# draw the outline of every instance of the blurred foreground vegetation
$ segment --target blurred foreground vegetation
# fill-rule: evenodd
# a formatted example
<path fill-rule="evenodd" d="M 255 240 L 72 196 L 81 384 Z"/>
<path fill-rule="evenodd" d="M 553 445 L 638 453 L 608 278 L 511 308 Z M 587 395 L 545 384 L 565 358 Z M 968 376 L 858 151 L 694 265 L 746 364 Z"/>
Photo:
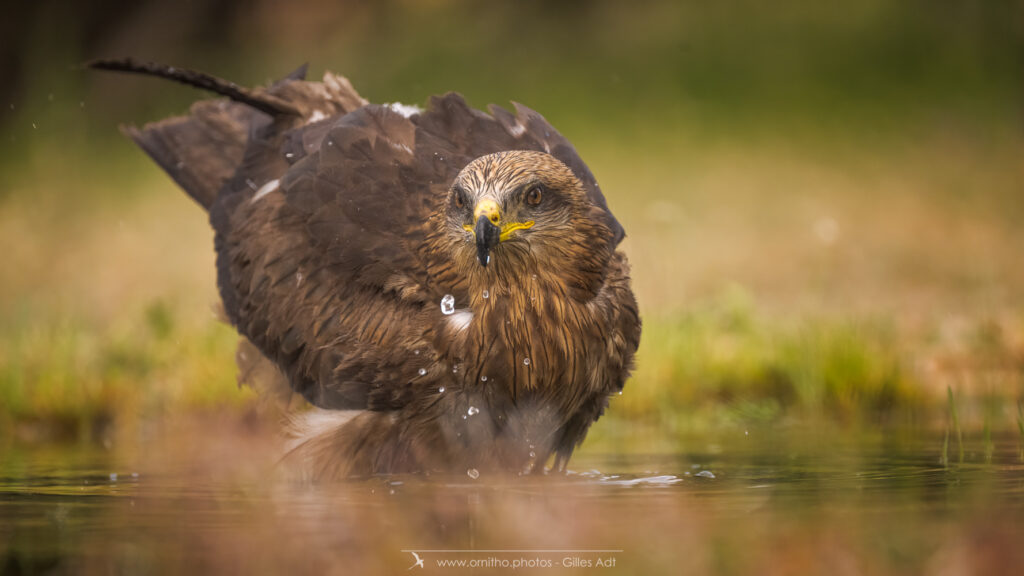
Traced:
<path fill-rule="evenodd" d="M 251 85 L 281 75 L 302 61 L 346 74 L 371 101 L 424 102 L 429 94 L 458 89 L 475 105 L 518 100 L 542 112 L 578 145 L 623 223 L 645 325 L 637 372 L 593 434 L 588 447 L 648 450 L 691 432 L 826 422 L 847 426 L 950 426 L 947 390 L 953 391 L 965 427 L 990 430 L 1022 427 L 1019 405 L 1024 394 L 1024 284 L 1021 173 L 1024 164 L 1021 8 L 1013 2 L 946 4 L 867 2 L 853 8 L 740 2 L 727 8 L 665 2 L 490 5 L 470 2 L 309 3 L 301 7 L 259 1 L 246 10 L 231 2 L 200 3 L 178 14 L 161 1 L 140 3 L 108 20 L 60 18 L 60 4 L 43 3 L 25 15 L 25 31 L 11 36 L 16 55 L 3 54 L 5 86 L 0 191 L 0 408 L 0 442 L 75 439 L 103 442 L 139 430 L 140 423 L 183 412 L 239 414 L 257 410 L 256 396 L 235 386 L 234 332 L 216 320 L 212 240 L 204 215 L 115 130 L 117 122 L 143 122 L 180 112 L 201 94 L 143 79 L 88 75 L 72 67 L 92 57 L 130 55 L 205 69 Z"/>

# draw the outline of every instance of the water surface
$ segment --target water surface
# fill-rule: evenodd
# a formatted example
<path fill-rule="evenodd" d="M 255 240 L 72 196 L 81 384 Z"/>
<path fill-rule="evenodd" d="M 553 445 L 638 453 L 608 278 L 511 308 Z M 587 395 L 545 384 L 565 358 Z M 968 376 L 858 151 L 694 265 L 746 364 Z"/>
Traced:
<path fill-rule="evenodd" d="M 268 446 L 202 433 L 146 444 L 131 452 L 87 447 L 12 448 L 0 460 L 0 567 L 6 573 L 244 573 L 389 574 L 399 572 L 470 574 L 555 573 L 655 574 L 756 573 L 903 574 L 1015 573 L 1024 563 L 1024 472 L 1018 439 L 1009 435 L 966 446 L 962 463 L 955 447 L 945 450 L 951 463 L 943 464 L 943 437 L 924 433 L 880 433 L 861 435 L 761 432 L 688 439 L 677 454 L 582 454 L 573 460 L 570 475 L 554 477 L 389 476 L 313 485 L 279 478 Z"/>

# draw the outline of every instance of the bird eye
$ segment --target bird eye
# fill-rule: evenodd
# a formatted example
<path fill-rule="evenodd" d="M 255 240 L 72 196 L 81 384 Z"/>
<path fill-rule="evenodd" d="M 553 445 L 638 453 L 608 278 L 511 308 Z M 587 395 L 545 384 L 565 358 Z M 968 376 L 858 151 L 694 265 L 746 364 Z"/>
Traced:
<path fill-rule="evenodd" d="M 454 199 L 453 201 L 456 208 L 461 209 L 465 207 L 465 201 L 462 190 L 454 190 Z"/>
<path fill-rule="evenodd" d="M 535 206 L 539 205 L 542 199 L 542 191 L 540 186 L 534 186 L 528 191 L 526 199 L 529 205 Z"/>

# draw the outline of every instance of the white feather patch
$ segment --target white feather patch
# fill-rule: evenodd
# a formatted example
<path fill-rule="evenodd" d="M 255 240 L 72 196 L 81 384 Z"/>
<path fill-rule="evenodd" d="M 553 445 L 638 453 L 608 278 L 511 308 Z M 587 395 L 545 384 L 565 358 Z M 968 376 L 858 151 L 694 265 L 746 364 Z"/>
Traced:
<path fill-rule="evenodd" d="M 408 105 L 397 102 L 386 104 L 385 105 L 393 111 L 401 115 L 406 118 L 419 114 L 424 110 L 417 105 Z"/>
<path fill-rule="evenodd" d="M 273 180 L 269 181 L 259 188 L 250 201 L 254 203 L 270 193 L 278 189 L 280 182 L 278 178 Z"/>
<path fill-rule="evenodd" d="M 517 122 L 513 126 L 509 128 L 509 133 L 516 137 L 522 136 L 526 130 L 524 126 L 521 123 Z"/>
<path fill-rule="evenodd" d="M 314 439 L 330 435 L 345 425 L 362 412 L 362 410 L 334 410 L 312 409 L 312 410 L 290 417 L 287 427 L 287 433 L 288 439 L 285 446 L 286 453 L 290 452 Z"/>
<path fill-rule="evenodd" d="M 461 310 L 457 310 L 448 317 L 448 321 L 453 328 L 457 331 L 463 331 L 469 326 L 473 318 L 473 313 L 469 310 L 463 309 Z"/>
<path fill-rule="evenodd" d="M 326 118 L 326 114 L 320 110 L 314 110 L 307 120 L 307 124 L 311 124 L 317 122 Z"/>
<path fill-rule="evenodd" d="M 387 138 L 385 138 L 386 141 L 392 148 L 410 155 L 414 155 L 412 149 L 407 145 L 403 143 L 399 143 Z"/>

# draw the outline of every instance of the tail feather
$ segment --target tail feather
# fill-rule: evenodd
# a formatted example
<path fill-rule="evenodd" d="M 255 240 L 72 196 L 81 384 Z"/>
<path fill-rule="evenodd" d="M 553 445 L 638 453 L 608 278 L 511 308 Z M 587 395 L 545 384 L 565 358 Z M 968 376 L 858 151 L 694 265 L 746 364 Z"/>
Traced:
<path fill-rule="evenodd" d="M 209 211 L 223 190 L 237 183 L 260 178 L 260 171 L 273 170 L 285 161 L 281 149 L 290 131 L 322 118 L 346 114 L 367 104 L 344 77 L 326 73 L 322 82 L 304 82 L 307 66 L 303 65 L 281 80 L 265 88 L 248 89 L 205 73 L 124 58 L 94 61 L 85 65 L 94 69 L 141 74 L 167 79 L 214 92 L 230 99 L 203 100 L 193 104 L 188 115 L 148 124 L 141 128 L 123 127 L 122 131 L 133 140 L 195 200 Z"/>
<path fill-rule="evenodd" d="M 291 103 L 266 92 L 256 92 L 242 87 L 232 82 L 201 72 L 148 62 L 138 62 L 130 58 L 121 59 L 101 59 L 88 62 L 86 66 L 93 69 L 147 75 L 171 80 L 219 94 L 273 116 L 284 114 L 302 116 L 301 111 Z M 300 74 L 303 78 L 305 74 L 305 65 L 297 70 L 292 75 Z"/>
<path fill-rule="evenodd" d="M 298 105 L 271 92 L 284 83 L 305 79 L 307 65 L 301 66 L 268 90 L 262 89 L 251 90 L 202 72 L 124 58 L 95 60 L 85 65 L 91 69 L 140 74 L 171 80 L 226 96 L 231 100 L 202 100 L 192 106 L 189 115 L 147 124 L 141 129 L 131 126 L 122 127 L 122 132 L 133 140 L 197 202 L 208 211 L 222 186 L 232 178 L 244 160 L 251 129 L 261 112 L 273 116 L 302 117 L 303 112 Z"/>

